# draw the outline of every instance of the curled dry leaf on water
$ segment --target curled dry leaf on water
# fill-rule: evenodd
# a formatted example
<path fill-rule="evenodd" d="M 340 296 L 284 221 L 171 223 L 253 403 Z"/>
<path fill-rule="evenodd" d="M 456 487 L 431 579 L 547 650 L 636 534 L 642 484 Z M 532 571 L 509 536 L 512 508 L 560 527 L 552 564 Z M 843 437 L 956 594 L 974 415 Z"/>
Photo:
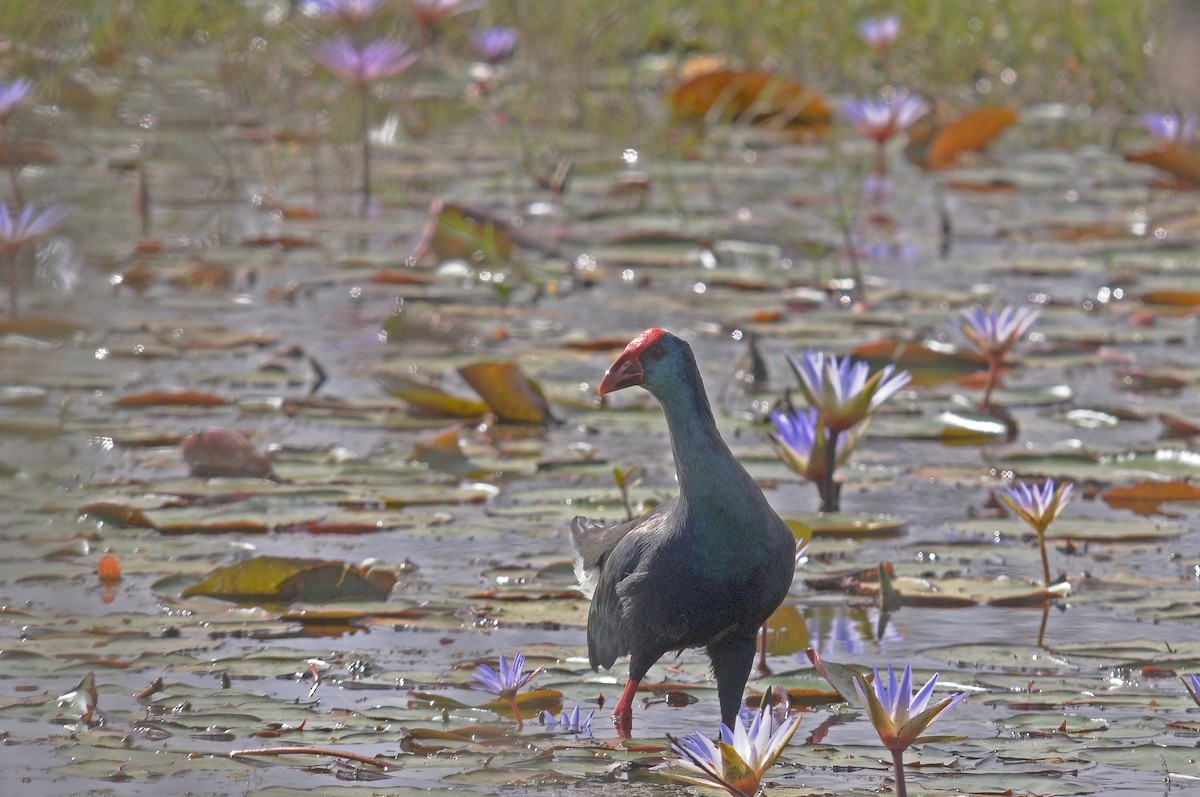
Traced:
<path fill-rule="evenodd" d="M 747 122 L 775 126 L 821 136 L 828 131 L 831 120 L 830 110 L 821 97 L 799 81 L 782 74 L 763 70 L 718 68 L 684 78 L 671 92 L 669 100 L 674 118 L 680 121 L 700 121 L 713 120 Z"/>
<path fill-rule="evenodd" d="M 337 600 L 384 600 L 396 582 L 396 575 L 388 570 L 367 569 L 341 562 L 313 559 L 259 556 L 220 568 L 199 583 L 182 591 L 182 598 L 202 596 L 233 601 L 319 602 Z"/>
<path fill-rule="evenodd" d="M 1174 480 L 1172 481 L 1144 481 L 1129 485 L 1119 485 L 1110 488 L 1099 496 L 1105 503 L 1116 509 L 1128 509 L 1140 515 L 1166 514 L 1160 505 L 1167 502 L 1188 502 L 1200 500 L 1200 488 L 1189 482 Z"/>
<path fill-rule="evenodd" d="M 1146 164 L 1159 169 L 1174 177 L 1193 185 L 1200 184 L 1200 149 L 1190 146 L 1172 144 L 1152 149 L 1124 154 L 1125 159 L 1130 162 Z"/>
<path fill-rule="evenodd" d="M 519 423 L 538 424 L 553 420 L 548 402 L 540 385 L 525 374 L 515 362 L 479 362 L 460 367 L 458 371 L 463 378 L 483 399 L 494 414 L 502 421 Z"/>
<path fill-rule="evenodd" d="M 89 671 L 78 684 L 70 691 L 61 695 L 57 699 L 58 716 L 65 719 L 75 720 L 83 723 L 87 727 L 93 727 L 97 722 L 98 695 L 94 673 Z"/>
<path fill-rule="evenodd" d="M 190 435 L 182 443 L 181 450 L 184 461 L 188 464 L 191 474 L 197 477 L 250 477 L 267 478 L 272 476 L 273 470 L 270 454 L 258 451 L 246 436 L 237 431 L 218 427 L 212 427 Z"/>
<path fill-rule="evenodd" d="M 985 149 L 997 135 L 1017 121 L 1018 116 L 1015 110 L 1005 106 L 985 106 L 967 112 L 955 119 L 946 121 L 935 118 L 920 120 L 909 129 L 905 156 L 915 164 L 928 170 L 942 170 L 954 167 L 964 153 Z"/>

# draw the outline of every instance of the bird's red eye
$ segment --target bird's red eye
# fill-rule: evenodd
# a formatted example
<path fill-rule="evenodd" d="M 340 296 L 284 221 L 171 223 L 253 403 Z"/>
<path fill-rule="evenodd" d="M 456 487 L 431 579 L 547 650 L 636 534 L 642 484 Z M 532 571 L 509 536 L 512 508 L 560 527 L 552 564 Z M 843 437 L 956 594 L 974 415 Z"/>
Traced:
<path fill-rule="evenodd" d="M 661 343 L 656 343 L 647 349 L 642 356 L 654 360 L 661 360 L 665 355 L 665 350 Z"/>

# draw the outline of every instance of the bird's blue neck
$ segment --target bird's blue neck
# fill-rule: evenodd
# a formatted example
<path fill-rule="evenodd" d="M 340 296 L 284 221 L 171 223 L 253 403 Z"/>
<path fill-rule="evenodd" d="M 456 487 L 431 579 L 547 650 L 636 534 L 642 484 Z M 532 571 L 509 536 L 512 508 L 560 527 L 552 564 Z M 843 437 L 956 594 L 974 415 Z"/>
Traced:
<path fill-rule="evenodd" d="M 660 391 L 657 396 L 664 411 L 672 444 L 681 499 L 693 507 L 722 500 L 725 494 L 736 495 L 741 482 L 750 478 L 721 438 L 701 380 L 698 375 L 694 381 L 680 383 L 667 391 Z"/>

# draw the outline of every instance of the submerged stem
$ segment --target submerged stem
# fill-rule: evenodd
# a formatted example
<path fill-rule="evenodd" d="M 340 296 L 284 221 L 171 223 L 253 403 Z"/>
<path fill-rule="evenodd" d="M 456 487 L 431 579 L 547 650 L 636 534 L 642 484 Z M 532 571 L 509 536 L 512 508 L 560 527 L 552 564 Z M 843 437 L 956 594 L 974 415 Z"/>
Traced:
<path fill-rule="evenodd" d="M 896 797 L 907 797 L 907 790 L 906 786 L 902 750 L 893 750 L 892 752 L 895 783 L 895 789 Z"/>
<path fill-rule="evenodd" d="M 989 410 L 990 405 L 991 396 L 998 380 L 1000 364 L 1000 360 L 999 356 L 988 355 L 988 374 L 984 392 L 979 404 L 979 408 L 981 412 Z"/>
<path fill-rule="evenodd" d="M 360 88 L 361 117 L 360 118 L 362 157 L 361 218 L 367 217 L 371 194 L 370 167 L 371 154 L 370 149 L 369 116 L 369 100 L 370 90 L 369 85 L 365 84 Z"/>
<path fill-rule="evenodd" d="M 10 297 L 10 303 L 9 314 L 11 318 L 15 318 L 18 313 L 18 279 L 16 259 L 16 252 L 4 251 L 0 256 L 3 260 L 7 273 L 8 284 Z"/>

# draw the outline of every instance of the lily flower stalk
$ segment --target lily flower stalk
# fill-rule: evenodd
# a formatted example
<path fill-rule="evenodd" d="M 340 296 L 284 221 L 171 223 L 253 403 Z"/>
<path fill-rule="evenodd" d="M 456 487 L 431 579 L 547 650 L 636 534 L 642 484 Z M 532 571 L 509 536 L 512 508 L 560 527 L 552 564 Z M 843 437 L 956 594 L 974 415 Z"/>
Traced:
<path fill-rule="evenodd" d="M 0 258 L 6 263 L 10 304 L 10 317 L 15 317 L 18 312 L 19 281 L 17 267 L 18 256 L 25 246 L 52 235 L 65 220 L 72 210 L 69 206 L 54 205 L 38 210 L 31 204 L 27 204 L 18 212 L 12 212 L 4 202 L 0 201 Z"/>
<path fill-rule="evenodd" d="M 343 36 L 335 39 L 325 39 L 317 43 L 312 52 L 314 58 L 327 68 L 334 76 L 358 92 L 360 101 L 360 127 L 362 158 L 362 217 L 366 217 L 371 197 L 370 166 L 371 160 L 369 114 L 371 89 L 375 83 L 401 73 L 413 64 L 419 56 L 402 43 L 393 39 L 379 39 L 359 48 L 349 37 Z"/>
<path fill-rule="evenodd" d="M 914 696 L 912 689 L 912 666 L 907 666 L 898 682 L 893 669 L 889 664 L 885 680 L 875 668 L 872 683 L 868 684 L 862 675 L 854 676 L 855 688 L 882 743 L 892 754 L 897 797 L 907 797 L 903 760 L 903 753 L 912 745 L 923 741 L 920 735 L 943 713 L 965 699 L 967 693 L 956 693 L 929 706 L 938 676 L 937 672 Z"/>
<path fill-rule="evenodd" d="M 1194 702 L 1200 705 L 1200 674 L 1192 674 L 1185 676 L 1181 676 L 1184 685 Z"/>
<path fill-rule="evenodd" d="M 842 103 L 842 111 L 845 116 L 862 135 L 876 142 L 874 161 L 867 180 L 866 189 L 873 199 L 882 199 L 888 192 L 886 145 L 889 141 L 926 113 L 929 107 L 923 99 L 904 91 L 898 91 L 888 98 L 855 98 Z"/>
<path fill-rule="evenodd" d="M 799 727 L 801 716 L 792 714 L 777 723 L 773 718 L 768 699 L 764 701 L 747 728 L 741 719 L 736 720 L 733 730 L 722 723 L 719 738 L 715 743 L 698 730 L 681 739 L 668 736 L 671 748 L 680 758 L 680 765 L 696 774 L 674 774 L 677 779 L 697 786 L 722 789 L 734 797 L 754 797 L 758 792 L 765 774 L 779 757 Z"/>
<path fill-rule="evenodd" d="M 811 469 L 814 474 L 819 473 L 820 479 L 816 481 L 821 500 L 821 512 L 839 511 L 840 506 L 840 485 L 833 479 L 836 468 L 849 454 L 861 433 L 861 428 L 843 444 L 841 439 L 876 411 L 882 403 L 905 387 L 910 381 L 910 375 L 889 365 L 872 374 L 867 363 L 811 350 L 801 358 L 789 353 L 788 360 L 798 379 L 800 390 L 809 406 L 816 414 L 812 435 L 814 447 L 823 446 L 824 467 Z M 800 449 L 804 438 L 802 426 L 807 422 L 797 414 L 790 419 L 791 429 L 776 427 Z"/>
<path fill-rule="evenodd" d="M 1041 555 L 1044 583 L 1047 588 L 1050 584 L 1050 571 L 1045 542 L 1045 532 L 1072 497 L 1074 484 L 1067 481 L 1056 486 L 1053 478 L 1048 478 L 1040 487 L 1023 482 L 1006 488 L 1000 497 L 1010 509 L 1035 530 Z"/>
<path fill-rule="evenodd" d="M 485 664 L 478 665 L 473 675 L 477 683 L 473 685 L 474 688 L 488 692 L 508 701 L 517 722 L 518 731 L 523 727 L 523 720 L 517 701 L 517 693 L 545 668 L 540 666 L 528 672 L 524 671 L 525 657 L 518 651 L 509 663 L 502 654 L 498 659 L 499 669 L 493 669 Z"/>
<path fill-rule="evenodd" d="M 988 363 L 988 378 L 979 406 L 980 411 L 987 411 L 991 405 L 991 397 L 999 379 L 999 374 L 1005 358 L 1010 349 L 1023 338 L 1030 327 L 1038 317 L 1038 312 L 1030 308 L 1009 305 L 1000 310 L 986 310 L 981 306 L 977 306 L 960 312 L 957 319 L 963 332 Z"/>

